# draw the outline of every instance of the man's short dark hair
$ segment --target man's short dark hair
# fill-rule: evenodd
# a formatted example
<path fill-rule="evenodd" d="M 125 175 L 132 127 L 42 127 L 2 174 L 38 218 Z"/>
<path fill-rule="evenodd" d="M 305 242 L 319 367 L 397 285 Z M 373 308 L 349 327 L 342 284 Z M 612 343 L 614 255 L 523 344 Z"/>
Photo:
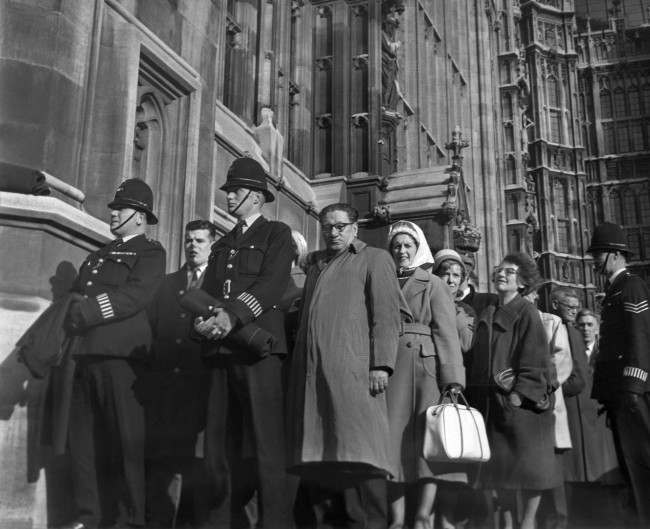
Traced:
<path fill-rule="evenodd" d="M 191 221 L 186 224 L 185 229 L 186 232 L 200 230 L 208 230 L 212 239 L 216 238 L 217 233 L 217 229 L 215 225 L 211 222 L 207 220 L 200 219 L 196 219 Z"/>
<path fill-rule="evenodd" d="M 350 222 L 357 222 L 359 216 L 358 211 L 347 203 L 335 203 L 326 206 L 320 211 L 319 216 L 319 221 L 322 225 L 327 214 L 331 212 L 338 211 L 343 211 L 348 215 Z"/>

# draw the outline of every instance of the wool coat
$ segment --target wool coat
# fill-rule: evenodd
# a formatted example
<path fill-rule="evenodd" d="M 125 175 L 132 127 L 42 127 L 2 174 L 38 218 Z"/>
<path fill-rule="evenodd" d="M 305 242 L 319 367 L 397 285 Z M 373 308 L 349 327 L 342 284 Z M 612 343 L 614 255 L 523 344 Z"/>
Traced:
<path fill-rule="evenodd" d="M 606 415 L 603 408 L 591 395 L 595 362 L 598 354 L 598 346 L 596 342 L 590 358 L 586 354 L 586 348 L 577 330 L 570 328 L 582 342 L 582 346 L 574 345 L 572 349 L 573 359 L 584 379 L 584 387 L 576 393 L 572 392 L 571 380 L 564 384 L 565 396 L 573 449 L 567 452 L 563 456 L 564 480 L 572 482 L 601 482 L 605 484 L 621 483 L 622 479 L 619 467 L 612 430 L 608 427 Z"/>
<path fill-rule="evenodd" d="M 477 339 L 470 361 L 467 391 L 470 403 L 484 414 L 492 457 L 480 470 L 480 481 L 483 488 L 543 490 L 560 486 L 562 479 L 554 449 L 554 420 L 551 408 L 555 377 L 545 330 L 537 311 L 532 304 L 518 295 L 507 304 L 487 307 L 480 316 L 477 328 Z M 512 389 L 520 395 L 523 404 L 518 407 L 509 402 L 508 394 L 495 383 L 495 375 L 508 367 L 514 370 L 514 381 Z M 542 411 L 538 408 L 541 403 L 548 404 Z"/>
<path fill-rule="evenodd" d="M 400 308 L 402 325 L 395 369 L 387 390 L 387 397 L 392 453 L 398 473 L 395 478 L 399 481 L 412 482 L 419 479 L 436 478 L 459 480 L 467 477 L 458 475 L 458 466 L 452 471 L 454 475 L 450 475 L 450 469 L 428 462 L 422 458 L 424 433 L 426 419 L 425 412 L 428 407 L 438 403 L 441 390 L 451 382 L 465 386 L 465 373 L 456 324 L 455 305 L 447 287 L 439 277 L 417 267 L 401 289 Z"/>
<path fill-rule="evenodd" d="M 344 468 L 386 475 L 395 473 L 390 457 L 389 429 L 385 393 L 372 396 L 369 390 L 369 370 L 376 368 L 394 369 L 400 328 L 399 305 L 400 292 L 393 261 L 386 251 L 368 246 L 360 240 L 354 240 L 348 249 L 328 262 L 323 251 L 309 256 L 299 328 L 293 355 L 288 389 L 289 443 L 291 470 L 304 476 L 314 471 L 316 475 L 329 469 Z"/>
<path fill-rule="evenodd" d="M 561 385 L 568 379 L 572 371 L 573 364 L 567 331 L 559 316 L 539 311 L 540 315 L 546 331 L 549 345 L 551 349 L 551 359 L 555 369 L 557 380 L 560 385 L 554 392 L 555 402 L 553 407 L 555 438 L 555 447 L 559 449 L 568 449 L 572 447 L 565 401 Z"/>

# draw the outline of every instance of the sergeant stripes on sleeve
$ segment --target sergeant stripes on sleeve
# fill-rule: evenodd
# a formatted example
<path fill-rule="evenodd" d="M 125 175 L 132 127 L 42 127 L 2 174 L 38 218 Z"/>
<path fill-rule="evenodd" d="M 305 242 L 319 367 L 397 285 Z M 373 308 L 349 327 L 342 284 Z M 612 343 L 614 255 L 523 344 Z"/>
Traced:
<path fill-rule="evenodd" d="M 257 298 L 251 294 L 247 292 L 243 292 L 236 298 L 242 302 L 254 313 L 255 317 L 259 317 L 263 313 L 262 307 Z"/>
<path fill-rule="evenodd" d="M 646 371 L 640 368 L 636 367 L 626 366 L 623 372 L 623 376 L 627 376 L 639 379 L 644 382 L 647 380 L 648 374 Z"/>
<path fill-rule="evenodd" d="M 101 293 L 96 296 L 97 301 L 98 301 L 101 313 L 103 318 L 106 319 L 113 317 L 115 314 L 111 303 L 107 293 Z"/>
<path fill-rule="evenodd" d="M 648 310 L 648 300 L 644 300 L 638 303 L 626 302 L 623 303 L 625 311 L 637 314 Z"/>

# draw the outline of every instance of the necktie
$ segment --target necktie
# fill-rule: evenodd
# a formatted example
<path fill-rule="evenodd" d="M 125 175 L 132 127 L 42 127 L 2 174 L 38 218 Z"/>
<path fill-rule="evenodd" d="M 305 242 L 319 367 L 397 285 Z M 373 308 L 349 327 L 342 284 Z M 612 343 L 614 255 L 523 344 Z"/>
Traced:
<path fill-rule="evenodd" d="M 198 288 L 200 279 L 200 273 L 198 268 L 195 268 L 192 272 L 188 286 L 188 290 L 192 290 Z"/>
<path fill-rule="evenodd" d="M 240 240 L 243 234 L 243 229 L 246 224 L 245 221 L 241 220 L 239 221 L 238 221 L 233 231 L 233 240 L 236 242 Z"/>

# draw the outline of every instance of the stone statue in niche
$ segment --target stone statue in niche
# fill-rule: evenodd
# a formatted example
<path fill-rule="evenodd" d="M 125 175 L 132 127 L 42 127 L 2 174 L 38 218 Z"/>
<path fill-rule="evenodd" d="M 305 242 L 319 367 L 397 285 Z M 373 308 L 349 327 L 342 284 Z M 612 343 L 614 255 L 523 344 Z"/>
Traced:
<path fill-rule="evenodd" d="M 396 39 L 396 31 L 399 26 L 400 20 L 400 16 L 404 10 L 403 0 L 384 0 L 382 3 L 382 105 L 385 110 L 394 111 L 396 110 L 401 92 L 397 78 L 399 68 L 397 56 L 397 51 L 402 44 Z"/>

